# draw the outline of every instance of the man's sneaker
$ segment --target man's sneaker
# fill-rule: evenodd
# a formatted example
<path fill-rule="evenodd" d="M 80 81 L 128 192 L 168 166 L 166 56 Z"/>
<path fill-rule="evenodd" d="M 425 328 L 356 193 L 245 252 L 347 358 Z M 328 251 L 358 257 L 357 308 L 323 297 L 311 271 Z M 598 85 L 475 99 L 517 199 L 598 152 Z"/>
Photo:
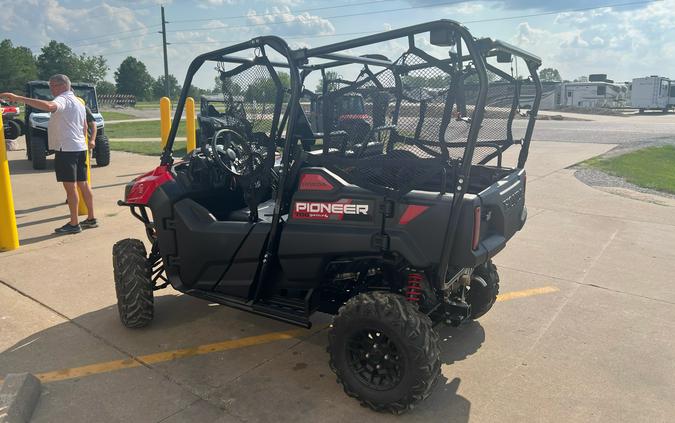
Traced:
<path fill-rule="evenodd" d="M 97 219 L 95 218 L 91 219 L 87 219 L 85 220 L 80 222 L 80 224 L 83 230 L 84 229 L 94 228 L 98 227 Z"/>
<path fill-rule="evenodd" d="M 70 223 L 66 223 L 65 225 L 59 228 L 55 229 L 55 233 L 60 234 L 74 234 L 79 233 L 83 230 L 79 224 L 75 225 L 71 225 Z"/>

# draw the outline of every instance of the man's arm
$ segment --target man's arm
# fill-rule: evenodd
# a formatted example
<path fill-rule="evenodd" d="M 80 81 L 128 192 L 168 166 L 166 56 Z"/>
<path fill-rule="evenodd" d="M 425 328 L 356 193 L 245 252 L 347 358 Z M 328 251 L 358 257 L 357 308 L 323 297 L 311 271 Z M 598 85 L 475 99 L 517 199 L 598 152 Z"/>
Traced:
<path fill-rule="evenodd" d="M 55 102 L 36 99 L 33 99 L 6 92 L 8 93 L 0 93 L 0 98 L 10 102 L 19 102 L 27 105 L 44 111 L 53 112 L 57 112 L 57 105 Z"/>
<path fill-rule="evenodd" d="M 91 136 L 89 140 L 89 148 L 92 149 L 95 147 L 97 132 L 97 127 L 95 122 L 93 122 L 92 125 L 92 132 Z"/>

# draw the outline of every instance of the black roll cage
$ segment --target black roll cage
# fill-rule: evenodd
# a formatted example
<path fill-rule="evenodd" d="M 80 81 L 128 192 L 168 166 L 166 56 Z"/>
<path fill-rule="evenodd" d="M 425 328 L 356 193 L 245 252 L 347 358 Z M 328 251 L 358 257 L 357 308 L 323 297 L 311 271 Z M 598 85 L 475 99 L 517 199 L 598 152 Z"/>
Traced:
<path fill-rule="evenodd" d="M 488 69 L 506 80 L 514 83 L 517 95 L 521 83 L 508 74 L 486 63 L 485 58 L 495 56 L 499 59 L 505 55 L 519 57 L 526 62 L 535 91 L 535 98 L 529 113 L 529 119 L 518 160 L 517 168 L 522 168 L 526 162 L 542 91 L 537 69 L 541 64 L 540 58 L 507 43 L 486 38 L 476 40 L 466 28 L 456 21 L 448 20 L 439 20 L 313 48 L 291 49 L 282 38 L 274 36 L 263 36 L 200 55 L 191 62 L 185 78 L 166 145 L 161 158 L 161 165 L 173 164 L 172 149 L 193 77 L 207 60 L 251 66 L 257 61 L 230 55 L 246 50 L 269 47 L 285 58 L 285 62 L 267 61 L 268 66 L 288 68 L 291 80 L 290 97 L 284 116 L 278 122 L 277 133 L 271 133 L 272 138 L 280 139 L 285 125 L 287 137 L 284 143 L 280 176 L 269 239 L 263 259 L 259 281 L 263 280 L 272 268 L 279 246 L 281 209 L 288 199 L 284 198 L 288 193 L 287 186 L 293 148 L 298 141 L 298 137 L 293 136 L 298 116 L 301 110 L 300 101 L 304 79 L 310 72 L 318 70 L 324 74 L 326 69 L 355 63 L 381 67 L 391 67 L 395 64 L 382 55 L 351 56 L 339 52 L 369 45 L 407 37 L 411 48 L 439 67 L 470 60 L 478 79 L 479 89 L 471 119 L 471 124 L 453 192 L 453 200 L 441 256 L 441 262 L 436 272 L 435 284 L 440 287 L 447 278 L 450 255 L 461 210 L 460 206 L 468 188 L 473 156 L 484 115 L 489 82 L 487 74 Z M 415 47 L 413 36 L 429 32 L 441 46 L 445 42 L 456 42 L 457 52 L 447 59 L 438 59 Z M 516 94 L 508 121 L 508 133 L 511 134 L 511 124 L 518 106 Z M 325 63 L 309 64 L 311 58 L 329 60 Z M 259 296 L 262 283 L 258 283 L 254 300 Z M 465 55 L 461 50 L 462 41 L 468 50 Z M 497 147 L 499 157 L 501 162 L 501 151 Z M 453 99 L 460 106 L 460 99 Z"/>

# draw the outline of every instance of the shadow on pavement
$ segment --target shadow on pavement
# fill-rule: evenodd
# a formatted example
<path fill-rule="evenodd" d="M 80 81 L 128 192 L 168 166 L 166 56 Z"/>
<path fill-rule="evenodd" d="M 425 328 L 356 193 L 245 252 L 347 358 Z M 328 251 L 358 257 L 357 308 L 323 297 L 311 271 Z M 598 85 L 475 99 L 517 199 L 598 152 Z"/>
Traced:
<path fill-rule="evenodd" d="M 15 210 L 17 217 L 24 217 L 18 215 L 23 215 L 31 213 L 48 209 L 58 207 L 64 205 L 64 203 L 56 203 L 54 204 L 39 206 L 27 209 L 19 209 Z"/>
<path fill-rule="evenodd" d="M 20 246 L 24 246 L 40 242 L 61 236 L 63 236 L 55 233 L 51 233 L 49 234 L 26 238 L 21 238 L 19 241 Z"/>
<path fill-rule="evenodd" d="M 165 295 L 155 298 L 155 318 L 150 326 L 135 330 L 125 328 L 119 321 L 116 305 L 109 306 L 35 333 L 0 352 L 0 379 L 8 373 L 21 372 L 42 373 L 156 353 L 291 329 L 293 326 L 183 295 Z M 201 356 L 212 366 L 210 372 L 217 374 L 231 366 L 242 366 L 243 372 L 254 371 L 257 365 L 251 365 L 251 356 L 263 363 L 269 363 L 261 373 L 266 378 L 277 380 L 287 388 L 279 400 L 295 401 L 295 395 L 304 395 L 315 412 L 325 411 L 326 403 L 334 411 L 350 415 L 375 421 L 395 419 L 399 421 L 440 421 L 469 422 L 471 401 L 457 394 L 461 379 L 441 377 L 430 397 L 404 416 L 394 416 L 373 412 L 359 406 L 357 402 L 344 395 L 328 366 L 326 330 L 321 330 L 290 347 L 272 343 Z M 87 404 L 81 403 L 85 395 L 105 394 L 106 381 L 123 380 L 131 384 L 136 376 L 133 370 L 124 370 L 54 383 L 52 397 L 44 406 L 50 408 L 58 402 L 58 415 L 72 413 L 72 421 L 87 421 L 79 416 L 86 415 Z M 462 360 L 477 350 L 483 342 L 484 332 L 480 324 L 472 323 L 459 328 L 440 329 L 442 363 L 450 363 Z M 183 359 L 171 363 L 151 365 L 156 371 L 190 390 L 201 389 L 199 379 L 192 381 L 190 367 L 206 362 Z M 297 348 L 321 375 L 304 373 L 289 368 L 288 360 L 293 360 Z M 256 396 L 280 395 L 274 387 L 262 383 L 255 387 Z M 107 400 L 115 402 L 122 401 L 136 392 L 118 392 Z M 236 390 L 236 382 L 224 377 L 222 382 Z M 209 401 L 223 400 L 214 392 Z M 329 316 L 319 315 L 317 320 L 328 321 Z M 227 391 L 220 394 L 238 396 L 236 392 Z M 38 414 L 49 413 L 55 410 L 44 409 Z M 285 410 L 276 410 L 282 418 Z M 250 391 L 239 393 L 250 397 Z M 128 406 L 144 407 L 145 403 Z"/>
<path fill-rule="evenodd" d="M 48 158 L 46 168 L 38 170 L 32 168 L 32 162 L 24 158 L 22 159 L 18 159 L 8 160 L 10 172 L 10 175 L 28 174 L 41 173 L 53 173 L 54 169 L 53 160 Z"/>
<path fill-rule="evenodd" d="M 67 220 L 71 217 L 68 215 L 63 215 L 59 216 L 56 216 L 48 218 L 31 221 L 25 221 L 21 223 L 17 224 L 17 228 L 19 228 L 51 222 L 65 220 Z"/>

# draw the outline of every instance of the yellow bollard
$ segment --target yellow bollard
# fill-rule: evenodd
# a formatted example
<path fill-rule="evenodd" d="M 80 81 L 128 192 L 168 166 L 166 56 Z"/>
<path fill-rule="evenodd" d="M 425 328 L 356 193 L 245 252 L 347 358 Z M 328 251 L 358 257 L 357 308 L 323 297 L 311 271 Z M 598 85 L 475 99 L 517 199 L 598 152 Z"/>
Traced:
<path fill-rule="evenodd" d="M 171 119 L 170 115 L 171 109 L 171 100 L 167 97 L 162 97 L 160 101 L 160 115 L 161 137 L 161 145 L 162 151 L 167 143 L 170 130 L 171 126 Z"/>
<path fill-rule="evenodd" d="M 88 215 L 88 209 L 82 195 L 81 191 L 78 186 L 78 199 L 79 197 L 78 206 L 78 215 L 82 216 L 84 215 Z M 87 147 L 86 153 L 87 183 L 91 187 L 90 157 L 88 145 L 88 132 L 85 136 L 85 143 Z M 78 99 L 82 104 L 86 106 L 85 101 L 81 98 L 78 97 Z"/>
<path fill-rule="evenodd" d="M 9 167 L 7 157 L 4 130 L 0 129 L 0 251 L 9 251 L 19 248 L 19 242 L 13 198 L 9 172 Z M 0 128 L 3 128 L 2 114 L 0 112 Z"/>
<path fill-rule="evenodd" d="M 187 141 L 186 150 L 188 154 L 196 148 L 196 138 L 195 115 L 195 102 L 192 97 L 188 97 L 186 101 L 186 119 Z"/>

